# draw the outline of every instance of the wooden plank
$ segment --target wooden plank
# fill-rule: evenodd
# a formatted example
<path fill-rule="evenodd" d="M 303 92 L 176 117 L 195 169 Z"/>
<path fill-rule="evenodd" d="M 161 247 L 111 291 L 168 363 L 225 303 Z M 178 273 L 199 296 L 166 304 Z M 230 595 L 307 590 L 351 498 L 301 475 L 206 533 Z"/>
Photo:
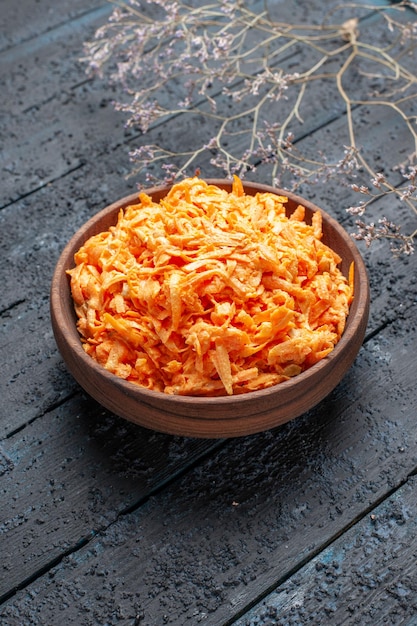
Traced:
<path fill-rule="evenodd" d="M 277 430 L 227 442 L 222 448 L 171 485 L 129 513 L 122 515 L 62 562 L 5 603 L 0 617 L 14 616 L 23 621 L 42 611 L 42 619 L 50 623 L 58 613 L 68 623 L 104 622 L 116 614 L 128 624 L 142 610 L 144 625 L 156 624 L 165 610 L 171 624 L 183 624 L 188 620 L 204 619 L 210 625 L 224 624 L 269 591 L 321 550 L 406 479 L 417 468 L 415 415 L 416 409 L 414 365 L 417 343 L 417 310 L 410 307 L 403 319 L 386 328 L 366 343 L 351 371 L 333 393 L 315 409 Z M 6 570 L 8 580 L 17 580 L 24 564 L 36 576 L 40 560 L 35 548 L 44 555 L 47 543 L 67 548 L 79 536 L 77 528 L 86 515 L 84 504 L 94 497 L 101 485 L 120 484 L 114 474 L 114 460 L 108 461 L 107 445 L 120 446 L 107 432 L 99 442 L 87 436 L 88 422 L 78 420 L 73 409 L 62 412 L 59 427 L 50 422 L 56 415 L 45 416 L 45 436 L 62 437 L 51 445 L 42 440 L 39 420 L 18 435 L 3 443 L 3 452 L 13 463 L 25 454 L 30 467 L 19 466 L 3 475 L 1 484 L 25 481 L 32 494 L 16 505 L 5 525 L 8 529 L 7 554 L 14 554 L 13 566 Z M 54 509 L 47 507 L 49 538 L 36 521 L 48 505 L 45 495 L 51 475 L 56 474 L 57 482 L 79 492 L 68 495 L 68 502 L 56 500 Z M 117 476 L 128 472 L 133 456 L 124 453 L 123 446 L 117 457 Z M 107 486 L 103 502 L 94 507 L 94 519 L 110 519 Z M 87 525 L 96 528 L 101 525 L 89 517 Z M 93 473 L 95 467 L 105 466 L 104 474 Z M 157 458 L 151 444 L 148 458 Z M 22 536 L 28 537 L 31 543 L 22 545 Z M 146 472 L 147 460 L 139 465 Z M 13 519 L 22 523 L 16 530 Z"/>
<path fill-rule="evenodd" d="M 0 449 L 0 478 L 1 484 L 0 507 L 0 550 L 2 557 L 0 583 L 0 598 L 56 561 L 106 528 L 132 507 L 136 507 L 148 497 L 207 454 L 222 445 L 221 441 L 197 440 L 167 436 L 140 428 L 113 416 L 92 400 L 78 393 L 75 397 L 3 442 Z"/>
<path fill-rule="evenodd" d="M 126 138 L 123 128 L 124 120 L 109 104 L 109 92 L 102 87 L 98 90 L 92 83 L 88 82 L 71 92 L 61 91 L 41 106 L 29 109 L 23 114 L 8 119 L 8 133 L 3 144 L 3 149 L 0 159 L 0 168 L 4 175 L 1 203 L 4 207 L 79 168 L 84 163 L 107 153 L 111 155 L 114 151 Z"/>
<path fill-rule="evenodd" d="M 17 2 L 10 0 L 2 0 L 2 28 L 0 32 L 0 51 L 8 49 L 43 34 L 47 33 L 72 19 L 77 19 L 104 5 L 103 0 L 74 0 L 70 3 L 62 2 L 57 3 L 52 0 L 45 0 L 41 3 L 28 0 Z"/>
<path fill-rule="evenodd" d="M 80 390 L 79 386 L 67 371 L 57 350 L 50 323 L 48 298 L 44 298 L 37 307 L 24 302 L 13 307 L 13 313 L 9 311 L 1 316 L 2 324 L 0 332 L 1 353 L 0 360 L 1 373 L 0 392 L 2 399 L 0 410 L 0 440 L 60 404 Z"/>
<path fill-rule="evenodd" d="M 84 82 L 88 78 L 84 73 L 86 66 L 79 61 L 83 54 L 83 42 L 93 37 L 94 30 L 106 20 L 112 9 L 111 3 L 105 3 L 102 7 L 65 22 L 61 25 L 0 53 L 0 64 L 2 71 L 0 78 L 0 113 L 3 119 L 10 119 L 15 121 L 18 116 L 24 117 L 24 112 L 36 107 L 40 108 L 42 104 L 65 93 L 68 98 L 80 82 Z"/>
<path fill-rule="evenodd" d="M 387 624 L 414 624 L 417 613 L 417 575 L 415 565 L 417 558 L 417 539 L 416 476 L 408 478 L 407 483 L 345 533 L 240 619 L 233 623 L 237 626 L 260 626 L 275 623 L 290 624 L 315 623 L 319 624 L 332 623 L 336 624 L 357 623 L 362 625 Z"/>

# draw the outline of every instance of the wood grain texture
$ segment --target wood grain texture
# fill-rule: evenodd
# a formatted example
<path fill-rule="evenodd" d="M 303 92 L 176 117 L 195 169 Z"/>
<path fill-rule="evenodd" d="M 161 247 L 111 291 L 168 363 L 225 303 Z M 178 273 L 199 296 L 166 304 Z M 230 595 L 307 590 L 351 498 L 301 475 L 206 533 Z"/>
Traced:
<path fill-rule="evenodd" d="M 155 433 L 120 419 L 83 394 L 58 355 L 49 320 L 49 289 L 54 267 L 66 242 L 88 218 L 113 201 L 134 191 L 136 181 L 124 179 L 129 170 L 128 150 L 141 144 L 143 138 L 122 128 L 123 120 L 109 104 L 115 94 L 101 81 L 87 82 L 79 60 L 81 42 L 111 8 L 107 3 L 86 0 L 64 3 L 2 0 L 0 120 L 1 163 L 0 214 L 0 548 L 1 624 L 5 626 L 70 624 L 140 626 L 160 624 L 263 625 L 276 621 L 277 610 L 284 624 L 323 623 L 388 623 L 413 625 L 415 596 L 415 518 L 417 454 L 415 367 L 416 342 L 417 256 L 395 261 L 382 243 L 361 250 L 367 265 L 371 291 L 371 308 L 366 341 L 348 374 L 316 408 L 278 429 L 228 441 L 196 440 Z M 306 119 L 298 137 L 300 148 L 309 143 L 336 156 L 343 150 L 344 132 L 343 107 L 314 89 L 303 113 Z M 381 123 L 363 106 L 353 113 L 361 129 L 360 145 L 382 159 L 388 152 L 403 157 L 407 138 L 396 117 L 385 112 Z M 352 228 L 344 212 L 350 193 L 336 182 L 302 189 L 301 193 Z M 268 5 L 275 18 L 319 23 L 332 3 L 271 0 Z M 205 137 L 206 127 L 177 118 L 150 130 L 147 141 L 182 139 L 188 145 Z M 371 219 L 399 217 L 412 231 L 415 217 L 384 198 L 370 208 Z M 383 40 L 366 1 L 361 28 L 371 27 L 375 43 Z M 302 69 L 303 57 L 297 52 L 284 67 Z M 207 159 L 200 162 L 206 177 L 218 175 Z M 350 85 L 361 94 L 362 78 L 352 75 Z"/>
<path fill-rule="evenodd" d="M 414 475 L 398 490 L 346 532 L 342 538 L 337 539 L 319 555 L 312 560 L 287 582 L 265 598 L 262 603 L 236 622 L 236 626 L 264 626 L 275 623 L 297 626 L 305 622 L 341 624 L 359 623 L 364 625 L 385 624 L 414 624 L 417 613 L 417 575 L 415 564 L 417 557 L 416 498 L 416 479 Z"/>
<path fill-rule="evenodd" d="M 101 0 L 74 0 L 71 4 L 63 3 L 56 3 L 50 0 L 45 0 L 41 2 L 31 1 L 17 3 L 12 0 L 2 0 L 2 27 L 0 41 L 0 50 L 4 50 L 14 48 L 27 41 L 41 38 L 63 24 L 75 20 L 104 5 Z"/>
<path fill-rule="evenodd" d="M 221 446 L 222 442 L 189 440 L 164 436 L 133 426 L 108 413 L 91 399 L 78 394 L 58 408 L 49 412 L 3 442 L 0 449 L 1 514 L 0 531 L 2 554 L 0 585 L 0 598 L 63 557 L 76 546 L 81 545 L 112 524 L 121 515 L 136 507 L 211 451 Z"/>

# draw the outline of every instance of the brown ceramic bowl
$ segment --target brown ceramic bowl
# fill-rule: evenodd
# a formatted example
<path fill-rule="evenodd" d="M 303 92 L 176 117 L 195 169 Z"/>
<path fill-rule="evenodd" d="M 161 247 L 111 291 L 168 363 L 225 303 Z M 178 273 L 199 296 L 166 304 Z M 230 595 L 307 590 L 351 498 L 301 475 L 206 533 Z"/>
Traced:
<path fill-rule="evenodd" d="M 278 426 L 300 415 L 317 404 L 335 388 L 352 364 L 362 344 L 367 324 L 369 309 L 369 288 L 366 270 L 362 259 L 352 239 L 337 221 L 323 211 L 323 241 L 342 257 L 341 271 L 347 276 L 352 260 L 355 268 L 355 294 L 342 338 L 330 354 L 306 371 L 291 379 L 269 388 L 235 396 L 213 397 L 176 396 L 148 390 L 118 377 L 103 368 L 84 352 L 76 326 L 76 319 L 66 270 L 74 266 L 73 254 L 91 236 L 107 229 L 115 223 L 120 209 L 137 201 L 137 193 L 111 204 L 85 223 L 67 244 L 56 266 L 51 287 L 51 314 L 53 330 L 58 347 L 70 372 L 87 393 L 112 412 L 143 427 L 167 433 L 192 437 L 221 438 L 248 435 Z M 254 195 L 259 191 L 274 192 L 288 197 L 288 214 L 300 203 L 306 207 L 306 222 L 319 207 L 293 194 L 267 186 L 246 182 L 244 186 L 246 193 Z M 167 194 L 168 187 L 158 187 L 146 191 L 156 202 Z M 215 184 L 230 191 L 231 182 L 223 180 L 210 180 Z"/>

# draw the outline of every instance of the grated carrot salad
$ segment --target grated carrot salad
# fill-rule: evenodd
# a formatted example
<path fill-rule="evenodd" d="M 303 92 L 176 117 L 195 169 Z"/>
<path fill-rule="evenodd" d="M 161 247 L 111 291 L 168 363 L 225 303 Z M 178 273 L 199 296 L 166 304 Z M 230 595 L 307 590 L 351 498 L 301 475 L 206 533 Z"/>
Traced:
<path fill-rule="evenodd" d="M 235 176 L 231 193 L 193 177 L 174 185 L 163 200 L 156 204 L 146 193 L 139 193 L 139 203 L 120 210 L 116 226 L 89 239 L 75 254 L 75 267 L 69 271 L 72 294 L 78 319 L 77 325 L 85 351 L 106 369 L 121 377 L 150 389 L 171 394 L 196 395 L 231 395 L 269 387 L 295 376 L 329 354 L 341 337 L 353 295 L 353 279 L 347 280 L 337 267 L 342 258 L 322 242 L 321 212 L 314 213 L 311 225 L 305 224 L 305 208 L 299 205 L 288 219 L 285 214 L 287 198 L 270 193 L 246 195 L 241 180 Z"/>

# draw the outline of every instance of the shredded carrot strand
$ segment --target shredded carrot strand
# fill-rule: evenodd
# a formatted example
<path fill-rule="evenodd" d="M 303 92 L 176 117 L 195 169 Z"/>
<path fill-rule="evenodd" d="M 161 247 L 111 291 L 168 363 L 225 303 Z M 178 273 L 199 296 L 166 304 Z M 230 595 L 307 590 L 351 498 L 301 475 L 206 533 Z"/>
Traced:
<path fill-rule="evenodd" d="M 75 267 L 69 271 L 72 294 L 78 319 L 77 325 L 85 351 L 114 374 L 150 389 L 171 394 L 196 395 L 232 395 L 272 386 L 298 374 L 329 354 L 341 337 L 353 295 L 353 266 L 347 279 L 339 270 L 340 256 L 322 242 L 322 218 L 320 212 L 314 214 L 311 225 L 305 224 L 305 208 L 300 206 L 287 218 L 285 211 L 286 197 L 261 192 L 254 196 L 246 195 L 241 181 L 236 176 L 230 193 L 195 177 L 174 185 L 163 200 L 156 204 L 146 193 L 139 194 L 139 202 L 120 211 L 116 225 L 88 240 L 75 254 Z"/>

